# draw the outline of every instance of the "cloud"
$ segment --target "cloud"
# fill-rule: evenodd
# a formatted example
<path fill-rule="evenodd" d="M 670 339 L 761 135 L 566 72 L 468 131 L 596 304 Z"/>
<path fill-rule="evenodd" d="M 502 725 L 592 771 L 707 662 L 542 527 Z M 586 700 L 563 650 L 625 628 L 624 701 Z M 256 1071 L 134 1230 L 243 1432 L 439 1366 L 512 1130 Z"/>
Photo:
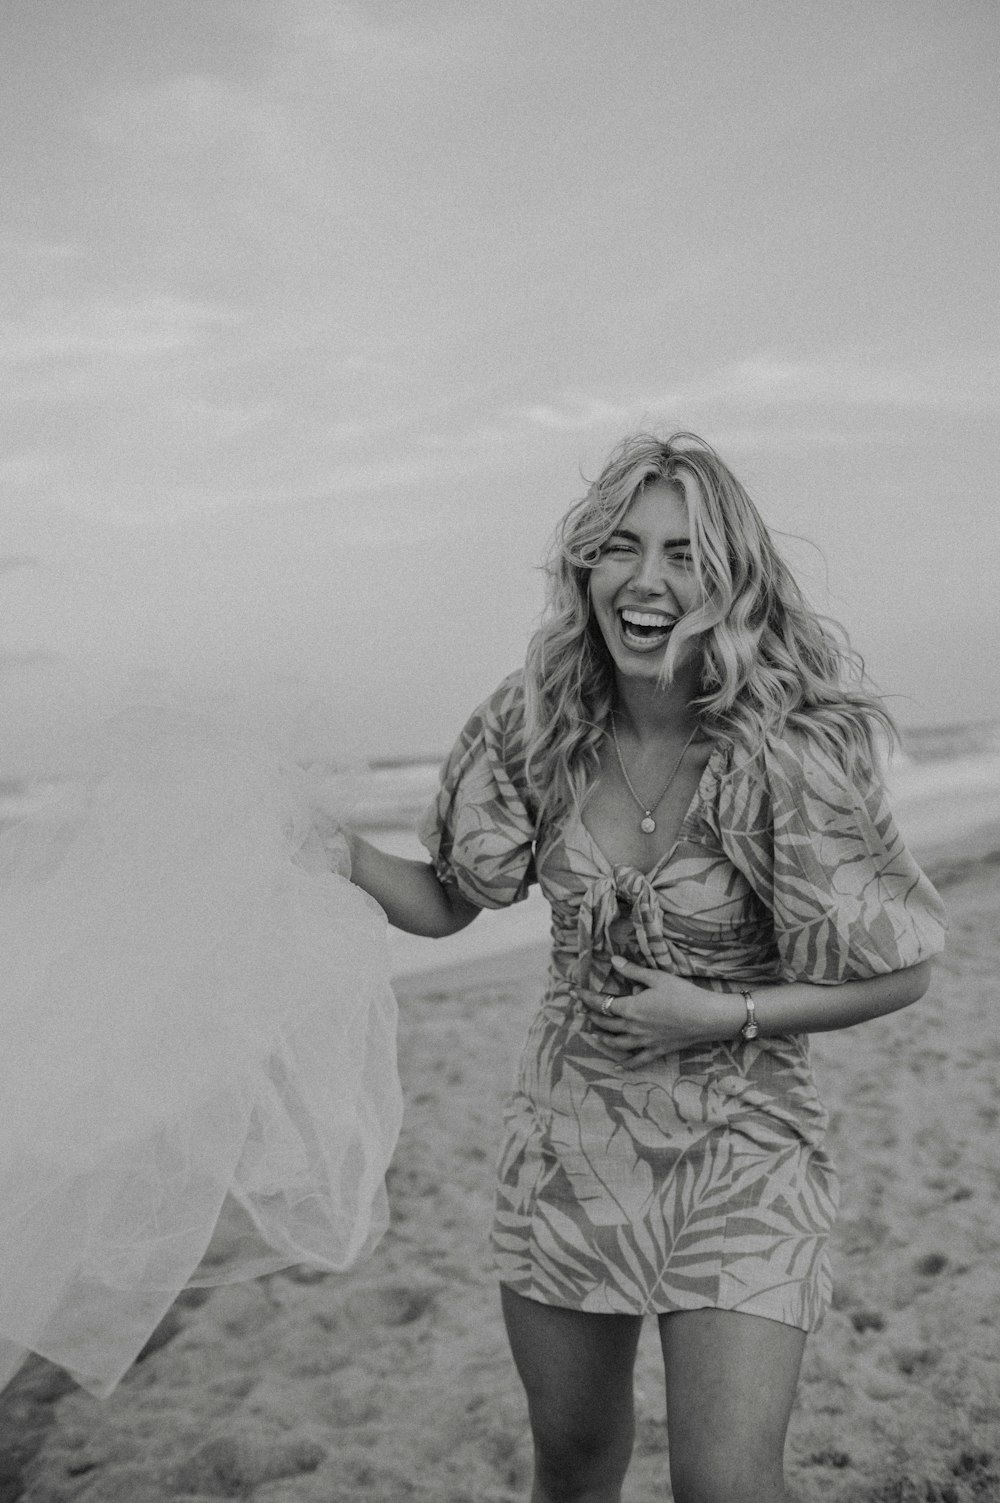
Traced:
<path fill-rule="evenodd" d="M 921 365 L 887 364 L 860 354 L 814 360 L 775 355 L 761 355 L 730 363 L 687 382 L 657 391 L 639 390 L 613 396 L 569 391 L 548 402 L 522 408 L 527 425 L 567 432 L 581 432 L 636 424 L 638 414 L 710 410 L 721 415 L 753 409 L 883 409 L 904 412 L 932 411 L 991 412 L 1000 407 L 1000 354 L 989 353 L 980 356 L 936 360 Z"/>
<path fill-rule="evenodd" d="M 440 480 L 444 471 L 441 454 L 436 452 L 424 457 L 413 456 L 374 462 L 339 465 L 329 472 L 330 489 L 333 493 L 356 494 L 378 493 L 384 489 L 408 488 L 424 482 Z M 446 469 L 449 476 L 464 473 L 473 474 L 477 468 L 475 456 L 453 456 Z"/>
<path fill-rule="evenodd" d="M 70 263 L 84 260 L 89 253 L 85 245 L 69 240 L 54 240 L 27 238 L 0 237 L 0 256 L 15 264 L 35 268 L 40 263 L 47 267 L 54 267 L 62 263 Z"/>
<path fill-rule="evenodd" d="M 620 403 L 609 402 L 605 399 L 567 393 L 555 403 L 540 404 L 526 408 L 524 414 L 531 425 L 566 432 L 581 431 L 627 422 L 633 409 Z"/>
<path fill-rule="evenodd" d="M 77 361 L 98 358 L 125 361 L 175 353 L 204 344 L 218 330 L 238 325 L 241 316 L 227 307 L 195 302 L 162 294 L 129 302 L 109 300 L 82 302 L 65 299 L 49 299 L 39 303 L 29 316 L 0 320 L 0 363 L 11 366 L 40 365 L 55 361 Z"/>
<path fill-rule="evenodd" d="M 0 318 L 0 371 L 5 375 L 0 405 L 83 402 L 90 409 L 99 408 L 106 419 L 114 402 L 134 408 L 141 395 L 163 383 L 190 405 L 198 399 L 198 384 L 204 373 L 232 360 L 235 342 L 244 320 L 242 314 L 228 307 L 160 294 L 156 296 L 109 299 L 48 298 L 38 302 L 17 317 Z M 220 412 L 216 427 L 223 433 L 234 431 L 233 414 Z M 154 425 L 169 418 L 167 412 L 149 413 L 148 422 Z M 244 421 L 256 421 L 255 412 L 247 412 Z M 258 402 L 248 401 L 248 407 L 260 407 Z"/>
<path fill-rule="evenodd" d="M 334 63 L 347 74 L 354 85 L 368 86 L 373 80 L 383 85 L 387 78 L 437 76 L 446 70 L 465 69 L 485 56 L 486 38 L 474 12 L 464 16 L 460 9 L 436 13 L 431 6 L 395 7 L 391 18 L 383 12 L 377 19 L 371 9 L 345 0 L 279 0 L 268 9 L 275 29 L 281 38 L 285 62 L 321 67 Z"/>
<path fill-rule="evenodd" d="M 256 427 L 281 416 L 278 404 L 249 399 L 241 403 L 236 401 L 223 404 L 187 395 L 162 403 L 160 410 L 164 418 L 183 424 L 188 429 L 198 428 L 208 432 L 217 440 L 224 441 L 234 436 L 246 434 Z"/>
<path fill-rule="evenodd" d="M 0 673 L 21 668 L 55 664 L 63 660 L 59 654 L 44 649 L 28 649 L 12 651 L 0 651 Z"/>
<path fill-rule="evenodd" d="M 662 395 L 661 401 L 753 403 L 766 406 L 815 404 L 912 409 L 995 408 L 1000 402 L 1000 356 L 994 355 L 964 359 L 941 359 L 922 365 L 887 365 L 861 355 L 812 360 L 766 356 L 751 358 L 726 366 L 713 376 Z"/>
<path fill-rule="evenodd" d="M 91 134 L 106 145 L 125 144 L 132 149 L 145 150 L 152 144 L 159 153 L 186 155 L 240 140 L 272 155 L 282 150 L 286 137 L 281 111 L 273 99 L 259 93 L 251 93 L 228 80 L 207 74 L 177 74 L 152 88 L 123 90 L 106 98 L 93 107 L 85 123 Z"/>

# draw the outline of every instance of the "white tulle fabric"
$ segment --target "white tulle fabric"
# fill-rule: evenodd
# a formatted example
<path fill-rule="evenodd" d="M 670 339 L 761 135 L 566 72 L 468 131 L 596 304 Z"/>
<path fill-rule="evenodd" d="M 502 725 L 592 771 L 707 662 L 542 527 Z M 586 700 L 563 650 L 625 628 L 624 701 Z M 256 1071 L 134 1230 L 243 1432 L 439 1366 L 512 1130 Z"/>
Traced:
<path fill-rule="evenodd" d="M 401 1097 L 395 1058 L 396 1003 L 389 985 L 385 917 L 376 904 L 331 869 L 307 778 L 296 770 L 177 709 L 141 709 L 119 715 L 88 732 L 77 752 L 78 776 L 45 805 L 0 833 L 0 1385 L 32 1349 L 62 1366 L 95 1395 L 110 1393 L 184 1285 L 240 1280 L 296 1263 L 340 1271 L 373 1249 L 388 1221 L 383 1177 L 400 1129 Z M 213 1238 L 226 1197 L 225 1235 Z"/>

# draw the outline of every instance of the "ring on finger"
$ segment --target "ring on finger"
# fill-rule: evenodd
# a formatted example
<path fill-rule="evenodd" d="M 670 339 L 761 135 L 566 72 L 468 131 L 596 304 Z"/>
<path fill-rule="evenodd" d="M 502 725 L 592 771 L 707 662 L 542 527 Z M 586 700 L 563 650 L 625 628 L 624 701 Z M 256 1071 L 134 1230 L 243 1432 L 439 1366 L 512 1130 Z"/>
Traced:
<path fill-rule="evenodd" d="M 601 1014 L 607 1017 L 612 1015 L 612 1004 L 615 999 L 612 995 L 607 995 L 605 998 L 601 1008 Z"/>

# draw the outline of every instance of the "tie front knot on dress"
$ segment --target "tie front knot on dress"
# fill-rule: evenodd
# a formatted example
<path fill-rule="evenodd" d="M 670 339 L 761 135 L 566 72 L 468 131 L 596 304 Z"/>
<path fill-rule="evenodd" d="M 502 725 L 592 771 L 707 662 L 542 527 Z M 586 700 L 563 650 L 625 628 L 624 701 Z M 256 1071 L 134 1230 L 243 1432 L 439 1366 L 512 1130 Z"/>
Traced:
<path fill-rule="evenodd" d="M 627 947 L 630 959 L 634 953 L 638 962 L 652 969 L 673 970 L 681 969 L 671 943 L 664 934 L 662 906 L 648 877 L 632 866 L 616 865 L 590 883 L 582 895 L 577 918 L 577 931 L 580 983 L 585 985 L 590 980 L 592 963 L 598 956 L 604 963 L 600 969 L 605 972 L 611 954 L 620 953 Z M 623 919 L 628 921 L 626 926 L 617 927 Z"/>

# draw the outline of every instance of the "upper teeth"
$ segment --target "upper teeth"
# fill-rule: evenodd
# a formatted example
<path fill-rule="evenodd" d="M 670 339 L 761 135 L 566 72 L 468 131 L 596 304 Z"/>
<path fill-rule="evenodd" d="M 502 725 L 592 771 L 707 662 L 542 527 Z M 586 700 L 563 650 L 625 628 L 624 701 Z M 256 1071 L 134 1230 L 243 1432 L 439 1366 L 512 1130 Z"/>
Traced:
<path fill-rule="evenodd" d="M 625 609 L 621 613 L 623 621 L 629 624 L 640 626 L 651 627 L 661 626 L 666 627 L 672 625 L 675 618 L 659 613 L 642 612 Z"/>

